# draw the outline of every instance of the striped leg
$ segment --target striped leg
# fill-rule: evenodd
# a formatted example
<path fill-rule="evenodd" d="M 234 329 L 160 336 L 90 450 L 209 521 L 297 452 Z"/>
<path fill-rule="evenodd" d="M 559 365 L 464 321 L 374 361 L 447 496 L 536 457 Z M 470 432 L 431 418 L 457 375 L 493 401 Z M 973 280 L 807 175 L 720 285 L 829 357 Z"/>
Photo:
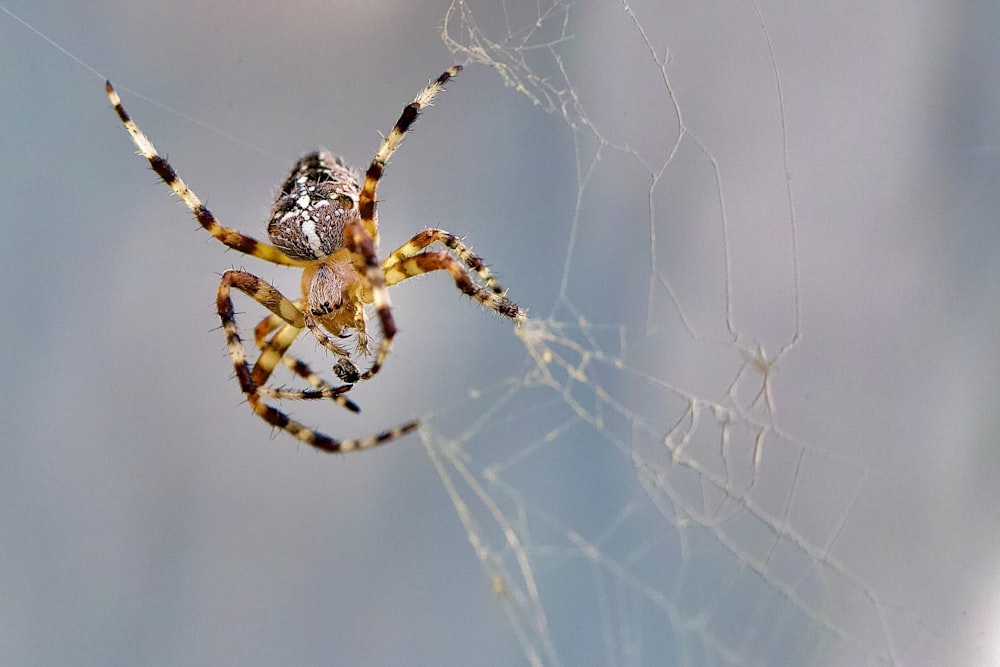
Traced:
<path fill-rule="evenodd" d="M 267 343 L 267 336 L 284 324 L 284 320 L 273 314 L 269 314 L 262 319 L 256 326 L 254 330 L 254 340 L 258 348 L 262 349 Z M 302 304 L 300 299 L 299 302 L 294 302 L 294 305 L 301 310 Z"/>
<path fill-rule="evenodd" d="M 371 237 L 377 238 L 378 232 L 375 221 L 376 197 L 377 185 L 383 174 L 386 164 L 392 155 L 399 147 L 403 139 L 422 109 L 430 105 L 432 101 L 443 89 L 445 83 L 460 72 L 462 68 L 456 65 L 428 84 L 403 111 L 390 133 L 386 136 L 366 172 L 364 185 L 359 197 L 359 210 L 365 229 Z"/>
<path fill-rule="evenodd" d="M 345 242 L 349 249 L 364 260 L 364 265 L 357 267 L 363 270 L 369 285 L 382 333 L 380 344 L 371 367 L 359 377 L 363 380 L 369 379 L 378 373 L 391 351 L 392 342 L 397 330 L 391 311 L 391 303 L 377 254 L 378 228 L 376 210 L 376 190 L 389 159 L 398 148 L 422 109 L 430 105 L 436 95 L 442 91 L 446 82 L 462 70 L 457 64 L 429 83 L 402 112 L 391 131 L 385 138 L 366 171 L 364 184 L 360 194 L 358 204 L 361 221 L 349 223 L 345 229 Z"/>
<path fill-rule="evenodd" d="M 336 338 L 327 333 L 307 310 L 303 310 L 306 326 L 321 345 L 339 356 L 333 367 L 334 372 L 345 384 L 356 384 L 360 378 L 360 372 L 351 360 L 348 352 L 336 342 Z M 322 388 L 320 384 L 327 384 L 303 362 L 291 355 L 285 353 L 280 360 L 295 373 L 306 380 L 313 388 Z M 255 326 L 255 342 L 262 352 L 269 343 L 266 338 L 271 332 L 284 324 L 284 320 L 272 313 Z M 366 350 L 366 338 L 362 338 L 363 327 L 358 327 L 358 344 Z M 306 299 L 301 299 L 293 303 L 296 307 L 303 309 L 307 308 Z M 363 318 L 363 310 L 358 308 L 358 312 Z M 350 409 L 358 411 L 348 405 L 344 405 Z"/>
<path fill-rule="evenodd" d="M 106 85 L 106 91 L 111 103 L 139 151 L 148 161 L 153 170 L 181 199 L 185 203 L 201 226 L 213 236 L 228 247 L 276 264 L 295 266 L 303 266 L 307 262 L 292 258 L 276 248 L 230 228 L 224 227 L 177 174 L 165 158 L 159 154 L 149 139 L 128 115 L 110 81 Z"/>
<path fill-rule="evenodd" d="M 403 259 L 392 265 L 386 272 L 386 282 L 391 285 L 406 279 L 438 270 L 445 270 L 449 272 L 459 290 L 500 315 L 519 322 L 524 320 L 524 315 L 516 304 L 503 295 L 475 283 L 466 268 L 453 256 L 445 251 L 425 251 L 414 256 Z"/>
<path fill-rule="evenodd" d="M 461 239 L 446 231 L 438 229 L 427 229 L 417 234 L 406 243 L 390 254 L 382 264 L 387 286 L 391 286 L 410 276 L 392 273 L 398 263 L 421 252 L 437 241 L 454 252 L 467 267 L 477 273 L 490 291 L 503 296 L 504 291 L 481 258 L 476 255 Z"/>
<path fill-rule="evenodd" d="M 289 353 L 281 354 L 280 362 L 289 368 L 293 373 L 307 381 L 314 388 L 321 388 L 327 384 L 320 376 L 314 373 L 308 365 Z M 270 314 L 258 323 L 254 331 L 256 345 L 263 352 L 267 346 L 274 346 L 273 342 L 267 340 L 267 336 L 282 326 L 287 326 L 282 319 L 274 314 Z M 301 299 L 293 303 L 301 309 L 305 301 Z M 260 363 L 259 359 L 254 371 Z"/>
<path fill-rule="evenodd" d="M 288 349 L 302 331 L 284 323 L 276 334 L 268 341 L 258 343 L 261 352 L 251 371 L 252 378 L 262 395 L 283 400 L 331 399 L 338 404 L 353 412 L 360 412 L 360 408 L 352 401 L 343 395 L 353 387 L 349 384 L 335 388 L 312 371 L 305 363 L 288 353 Z M 279 363 L 283 363 L 310 385 L 313 389 L 301 390 L 269 387 L 265 385 Z"/>
<path fill-rule="evenodd" d="M 231 288 L 235 287 L 253 298 L 273 312 L 285 303 L 295 307 L 271 286 L 264 281 L 246 272 L 231 270 L 222 275 L 217 297 L 217 308 L 227 340 L 227 344 L 240 386 L 253 412 L 273 427 L 287 431 L 302 442 L 328 453 L 339 453 L 372 447 L 391 441 L 415 430 L 419 424 L 415 419 L 400 426 L 365 438 L 339 441 L 306 426 L 263 401 L 264 393 L 255 381 L 253 372 L 247 362 L 245 349 L 237 328 L 231 295 Z M 289 322 L 293 329 L 301 329 L 301 313 L 299 313 L 300 325 Z M 275 295 L 280 298 L 276 305 Z"/>
<path fill-rule="evenodd" d="M 291 302 L 270 284 L 248 273 L 240 271 L 231 271 L 227 273 L 229 283 L 269 309 L 272 313 L 255 326 L 255 341 L 261 352 L 252 370 L 252 378 L 262 395 L 283 399 L 304 399 L 331 398 L 343 406 L 355 412 L 359 411 L 357 405 L 340 395 L 350 390 L 349 386 L 334 388 L 312 372 L 307 365 L 287 353 L 288 349 L 302 331 L 305 317 L 299 309 L 303 301 Z M 264 386 L 279 362 L 283 362 L 312 385 L 313 390 L 298 390 L 278 389 Z M 278 330 L 271 339 L 267 341 L 267 337 L 274 329 Z"/>
<path fill-rule="evenodd" d="M 340 357 L 349 359 L 350 353 L 337 342 L 339 339 L 327 333 L 312 314 L 305 310 L 304 321 L 305 325 L 323 347 Z"/>
<path fill-rule="evenodd" d="M 362 224 L 357 221 L 351 221 L 345 228 L 345 240 L 349 249 L 361 256 L 364 262 L 364 273 L 370 286 L 373 302 L 379 322 L 382 335 L 374 360 L 368 370 L 358 376 L 357 381 L 372 379 L 379 371 L 391 351 L 392 341 L 396 334 L 397 328 L 391 310 L 391 304 L 380 262 L 377 256 L 373 239 L 366 233 Z M 367 349 L 367 337 L 362 338 L 358 337 Z M 365 329 L 357 328 L 359 334 Z"/>

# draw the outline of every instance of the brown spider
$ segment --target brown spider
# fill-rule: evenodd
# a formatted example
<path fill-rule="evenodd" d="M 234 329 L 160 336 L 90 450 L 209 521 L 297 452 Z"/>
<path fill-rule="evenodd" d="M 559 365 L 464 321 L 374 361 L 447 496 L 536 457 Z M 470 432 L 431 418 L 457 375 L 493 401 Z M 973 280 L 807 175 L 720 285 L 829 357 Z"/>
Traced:
<path fill-rule="evenodd" d="M 456 65 L 434 80 L 407 105 L 368 166 L 362 187 L 359 174 L 325 149 L 309 153 L 297 161 L 273 203 L 267 227 L 272 246 L 221 225 L 130 118 L 110 82 L 105 83 L 109 99 L 136 146 L 162 180 L 184 201 L 202 227 L 226 246 L 269 262 L 302 268 L 302 297 L 292 302 L 266 281 L 242 270 L 225 271 L 218 289 L 217 308 L 240 386 L 253 412 L 270 424 L 323 451 L 336 453 L 372 447 L 396 439 L 416 429 L 416 419 L 370 437 L 339 441 L 305 426 L 264 401 L 264 397 L 299 400 L 329 398 L 355 413 L 359 408 L 343 395 L 357 382 L 377 375 L 390 352 L 396 329 L 387 288 L 412 277 L 439 270 L 448 270 L 459 290 L 502 316 L 521 323 L 525 314 L 510 300 L 484 263 L 456 236 L 439 229 L 424 229 L 381 261 L 378 257 L 379 232 L 375 192 L 387 163 L 422 110 L 462 68 Z M 255 341 L 261 352 L 251 369 L 236 323 L 230 292 L 234 286 L 272 312 L 255 327 Z M 326 348 L 338 357 L 333 371 L 345 384 L 334 388 L 288 352 L 291 345 L 305 328 Z M 285 364 L 313 388 L 298 390 L 272 387 L 266 384 L 279 363 Z M 366 305 L 374 306 L 381 333 L 378 349 L 372 353 L 367 332 Z M 366 371 L 360 372 L 341 342 L 353 337 L 359 357 L 374 357 Z M 434 242 L 441 243 L 447 250 L 427 250 Z M 470 275 L 470 269 L 482 280 L 482 285 Z"/>

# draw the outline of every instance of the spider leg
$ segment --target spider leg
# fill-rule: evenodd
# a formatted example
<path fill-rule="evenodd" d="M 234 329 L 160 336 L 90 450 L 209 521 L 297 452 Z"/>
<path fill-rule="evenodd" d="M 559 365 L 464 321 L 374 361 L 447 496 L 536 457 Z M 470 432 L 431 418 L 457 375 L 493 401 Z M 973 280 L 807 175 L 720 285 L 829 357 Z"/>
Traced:
<path fill-rule="evenodd" d="M 325 332 L 313 315 L 306 310 L 304 317 L 305 325 L 323 347 L 342 358 L 350 358 L 350 353 L 337 343 L 337 338 Z"/>
<path fill-rule="evenodd" d="M 350 357 L 350 353 L 336 342 L 337 338 L 327 333 L 307 310 L 305 316 L 305 324 L 314 337 L 323 347 L 337 355 L 338 359 L 333 366 L 334 373 L 344 382 L 352 385 L 360 381 L 360 374 Z"/>
<path fill-rule="evenodd" d="M 254 330 L 254 338 L 256 346 L 262 349 L 267 342 L 267 336 L 279 328 L 285 321 L 272 313 L 264 317 L 256 326 Z M 294 303 L 297 307 L 301 308 L 301 303 Z"/>
<path fill-rule="evenodd" d="M 503 296 L 505 292 L 481 258 L 474 253 L 461 239 L 446 231 L 438 229 L 426 229 L 416 235 L 388 256 L 382 265 L 388 287 L 409 276 L 403 276 L 397 280 L 393 280 L 394 275 L 389 273 L 395 269 L 395 265 L 408 258 L 416 255 L 434 243 L 439 242 L 447 248 L 453 251 L 466 266 L 477 273 L 490 291 Z"/>
<path fill-rule="evenodd" d="M 345 238 L 348 248 L 360 255 L 364 264 L 364 274 L 369 284 L 382 335 L 375 357 L 369 369 L 360 375 L 358 380 L 368 380 L 379 372 L 390 352 L 397 329 L 391 310 L 391 304 L 380 262 L 376 254 L 374 241 L 359 221 L 351 221 L 345 228 Z"/>
<path fill-rule="evenodd" d="M 338 453 L 373 447 L 396 439 L 416 429 L 419 422 L 413 420 L 394 428 L 365 438 L 346 440 L 337 440 L 295 421 L 285 413 L 265 403 L 263 399 L 264 393 L 255 381 L 254 374 L 247 361 L 245 349 L 238 330 L 231 295 L 231 288 L 235 287 L 263 305 L 290 324 L 289 329 L 302 329 L 302 314 L 298 315 L 298 326 L 285 317 L 284 304 L 295 308 L 292 303 L 280 295 L 277 290 L 259 278 L 243 271 L 230 270 L 223 274 L 217 294 L 217 308 L 227 340 L 227 345 L 240 386 L 253 412 L 273 427 L 287 431 L 302 442 L 325 452 Z"/>
<path fill-rule="evenodd" d="M 409 278 L 444 269 L 450 273 L 458 289 L 465 294 L 502 316 L 521 322 L 525 317 L 517 305 L 505 296 L 475 283 L 466 268 L 453 256 L 445 251 L 426 251 L 400 260 L 386 268 L 386 284 L 393 285 Z"/>
<path fill-rule="evenodd" d="M 165 157 L 159 154 L 148 137 L 142 132 L 125 110 L 117 93 L 109 80 L 106 84 L 106 91 L 111 103 L 139 151 L 148 161 L 153 170 L 185 203 L 201 226 L 214 237 L 227 246 L 243 253 L 280 265 L 303 266 L 305 261 L 292 258 L 276 248 L 230 228 L 224 227 L 178 175 Z"/>
<path fill-rule="evenodd" d="M 350 385 L 334 387 L 312 371 L 306 364 L 287 352 L 302 330 L 287 321 L 291 312 L 303 306 L 303 300 L 289 302 L 276 288 L 250 274 L 244 274 L 240 277 L 232 279 L 233 285 L 273 311 L 254 328 L 255 342 L 260 350 L 260 354 L 252 370 L 252 378 L 262 395 L 274 398 L 296 400 L 327 398 L 354 412 L 361 411 L 357 405 L 342 395 L 351 389 Z M 310 384 L 311 390 L 299 390 L 264 386 L 280 361 Z M 267 336 L 277 330 L 271 339 L 267 341 Z"/>
<path fill-rule="evenodd" d="M 338 377 L 347 384 L 354 384 L 360 380 L 360 373 L 352 361 L 348 352 L 336 342 L 337 338 L 324 331 L 309 310 L 305 298 L 292 303 L 304 313 L 305 325 L 321 345 L 338 355 L 339 359 L 333 368 Z M 312 386 L 319 390 L 329 386 L 303 362 L 290 354 L 284 353 L 280 360 L 296 374 L 302 377 Z M 254 331 L 255 342 L 263 353 L 266 346 L 270 344 L 266 339 L 269 334 L 283 325 L 288 326 L 282 318 L 272 313 L 259 322 Z M 345 407 L 354 411 L 361 411 L 353 402 L 346 401 Z M 294 337 L 288 342 L 288 346 L 294 341 Z M 302 398 L 311 398 L 315 397 L 310 395 Z"/>
<path fill-rule="evenodd" d="M 386 136 L 366 172 L 364 185 L 359 197 L 359 211 L 366 230 L 371 237 L 378 238 L 378 232 L 375 220 L 376 196 L 376 188 L 384 172 L 386 164 L 392 155 L 399 147 L 403 139 L 422 109 L 430 105 L 435 96 L 442 91 L 446 82 L 460 72 L 463 67 L 455 65 L 451 68 L 429 83 L 403 111 L 390 133 Z"/>
<path fill-rule="evenodd" d="M 367 380 L 377 374 L 391 351 L 392 342 L 397 330 L 391 311 L 391 303 L 377 251 L 379 237 L 376 210 L 376 190 L 389 159 L 398 148 L 422 109 L 430 105 L 435 96 L 442 91 L 446 82 L 462 70 L 457 64 L 429 83 L 402 112 L 392 129 L 385 138 L 366 171 L 364 184 L 358 199 L 360 221 L 353 220 L 345 226 L 344 235 L 345 244 L 354 255 L 358 266 L 367 280 L 380 325 L 382 336 L 371 367 L 360 376 L 359 380 Z"/>
<path fill-rule="evenodd" d="M 258 344 L 261 352 L 251 371 L 252 378 L 262 394 L 280 400 L 300 400 L 330 398 L 338 404 L 353 412 L 359 412 L 361 408 L 343 395 L 352 388 L 350 384 L 334 387 L 312 371 L 305 363 L 288 353 L 288 349 L 303 330 L 284 323 L 271 339 Z M 300 390 L 264 386 L 280 361 L 309 383 L 312 389 Z"/>
<path fill-rule="evenodd" d="M 269 283 L 247 272 L 239 270 L 228 270 L 223 275 L 224 281 L 240 290 L 266 308 L 282 322 L 300 330 L 305 328 L 305 318 L 302 311 L 297 307 L 295 303 L 286 298 L 279 290 Z"/>
<path fill-rule="evenodd" d="M 286 324 L 282 318 L 272 313 L 260 321 L 254 330 L 254 337 L 257 347 L 263 351 L 267 345 L 273 344 L 267 341 L 267 336 L 282 326 Z M 319 387 L 323 380 L 310 369 L 306 364 L 290 354 L 286 354 L 280 359 L 288 368 L 308 382 L 313 387 Z M 306 315 L 306 325 L 322 344 L 327 337 L 332 344 L 333 339 L 320 329 L 314 319 Z M 292 303 L 304 313 L 307 306 L 305 299 L 300 299 Z M 339 350 L 347 354 L 340 346 L 335 346 L 334 352 Z"/>
<path fill-rule="evenodd" d="M 301 377 L 314 388 L 324 388 L 330 386 L 317 374 L 313 372 L 309 366 L 294 356 L 286 352 L 281 358 L 281 362 L 297 375 Z M 274 343 L 267 341 L 267 336 L 280 327 L 285 325 L 284 320 L 274 314 L 270 314 L 258 323 L 254 331 L 256 345 L 263 351 L 265 347 Z M 305 300 L 301 299 L 293 303 L 301 309 L 305 307 Z"/>

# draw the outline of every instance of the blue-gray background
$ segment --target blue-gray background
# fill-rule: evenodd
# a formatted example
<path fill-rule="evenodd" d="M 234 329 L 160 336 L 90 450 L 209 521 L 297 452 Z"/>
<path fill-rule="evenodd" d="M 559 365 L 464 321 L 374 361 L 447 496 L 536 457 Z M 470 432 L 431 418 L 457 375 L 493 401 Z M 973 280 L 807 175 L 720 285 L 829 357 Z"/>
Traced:
<path fill-rule="evenodd" d="M 520 664 L 526 658 L 419 437 L 364 455 L 330 459 L 269 434 L 240 401 L 212 305 L 218 273 L 236 264 L 295 291 L 291 272 L 223 252 L 138 158 L 104 98 L 102 80 L 0 12 L 0 166 L 3 387 L 0 414 L 0 662 L 7 664 Z M 829 494 L 837 539 L 810 538 L 795 515 L 816 503 L 799 487 L 780 494 L 794 534 L 837 557 L 892 616 L 893 656 L 909 664 L 996 662 L 1000 584 L 998 393 L 1000 108 L 1000 16 L 984 2 L 875 7 L 859 2 L 806 10 L 760 3 L 781 71 L 799 247 L 747 231 L 754 219 L 788 215 L 775 81 L 752 6 L 738 2 L 709 16 L 696 3 L 635 9 L 678 89 L 680 108 L 722 166 L 732 254 L 726 261 L 718 243 L 686 261 L 713 278 L 689 286 L 683 274 L 669 276 L 700 335 L 724 337 L 726 302 L 746 339 L 780 347 L 794 331 L 795 296 L 788 257 L 798 257 L 801 339 L 771 376 L 779 423 L 813 460 L 852 462 L 809 473 L 819 494 Z M 362 167 L 411 95 L 454 60 L 439 38 L 448 3 L 205 3 L 9 2 L 6 6 L 121 87 L 129 111 L 224 223 L 260 235 L 270 196 L 296 156 L 320 143 Z M 575 321 L 567 301 L 590 321 L 642 328 L 650 304 L 648 196 L 576 203 L 581 147 L 560 113 L 545 114 L 484 66 L 473 66 L 442 96 L 398 154 L 380 190 L 384 249 L 428 225 L 466 234 L 532 315 Z M 510 326 L 466 304 L 442 276 L 393 290 L 401 332 L 392 361 L 377 381 L 352 393 L 365 413 L 304 412 L 335 436 L 363 435 L 416 415 L 429 415 L 435 434 L 474 420 L 489 407 L 470 391 L 520 381 L 531 364 Z M 577 81 L 587 117 L 646 159 L 677 132 L 664 92 L 636 95 L 627 59 L 650 63 L 637 32 L 613 50 L 596 39 L 604 25 L 587 14 L 622 13 L 613 2 L 575 7 L 572 40 L 559 53 L 590 79 Z M 566 661 L 669 663 L 650 639 L 641 658 L 625 649 L 579 656 L 565 620 L 592 584 L 569 580 L 542 593 L 558 654 Z M 540 460 L 533 472 L 550 482 L 552 513 L 601 503 L 592 479 L 562 484 L 560 466 Z M 650 175 L 609 148 L 593 192 L 647 192 Z M 879 656 L 884 630 L 848 628 L 829 661 Z M 510 413 L 510 438 L 543 439 L 553 420 L 522 405 Z M 697 395 L 699 359 L 684 358 L 679 378 L 656 369 L 657 376 Z M 658 201 L 659 242 L 690 210 Z M 719 207 L 711 173 L 701 173 L 696 198 Z M 605 228 L 592 231 L 578 212 L 604 205 Z M 814 623 L 843 629 L 834 603 Z M 729 296 L 720 285 L 727 260 L 738 277 Z M 568 288 L 560 288 L 571 240 L 576 244 Z M 482 427 L 462 444 L 498 435 Z M 617 620 L 613 634 L 645 625 Z M 751 645 L 738 662 L 763 661 Z M 715 300 L 702 313 L 700 287 Z"/>

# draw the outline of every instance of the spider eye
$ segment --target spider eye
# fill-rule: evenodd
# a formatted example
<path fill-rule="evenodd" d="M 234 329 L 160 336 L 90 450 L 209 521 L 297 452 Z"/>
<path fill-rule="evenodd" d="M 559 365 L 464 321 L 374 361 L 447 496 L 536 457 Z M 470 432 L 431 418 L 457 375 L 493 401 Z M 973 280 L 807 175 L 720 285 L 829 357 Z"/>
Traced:
<path fill-rule="evenodd" d="M 338 309 L 342 306 L 343 302 L 344 301 L 340 300 L 332 304 L 330 301 L 324 301 L 320 303 L 310 306 L 312 314 L 319 317 L 326 315 Z"/>
<path fill-rule="evenodd" d="M 324 316 L 342 308 L 344 304 L 344 291 L 346 280 L 340 265 L 334 266 L 325 263 L 315 267 L 315 273 L 310 276 L 303 276 L 308 282 L 307 300 L 311 313 L 316 316 Z"/>

